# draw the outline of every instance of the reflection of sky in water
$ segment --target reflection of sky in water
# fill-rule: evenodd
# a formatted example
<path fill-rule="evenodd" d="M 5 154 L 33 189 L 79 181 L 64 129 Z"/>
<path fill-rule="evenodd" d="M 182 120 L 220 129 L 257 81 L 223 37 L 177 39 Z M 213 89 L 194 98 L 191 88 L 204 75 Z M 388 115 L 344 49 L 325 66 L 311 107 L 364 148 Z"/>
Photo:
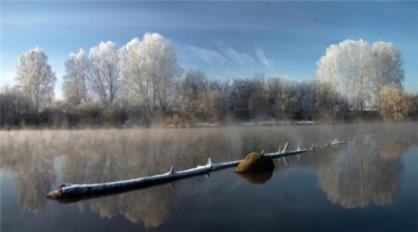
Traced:
<path fill-rule="evenodd" d="M 170 130 L 148 130 L 74 131 L 54 131 L 49 133 L 33 131 L 9 132 L 0 132 L 1 208 L 1 231 L 48 230 L 59 228 L 63 230 L 117 230 L 143 228 L 161 230 L 212 230 L 216 228 L 227 230 L 237 229 L 286 230 L 321 229 L 331 230 L 346 229 L 415 230 L 418 207 L 416 182 L 418 159 L 416 124 L 399 125 L 381 124 L 339 126 L 284 127 Z M 201 176 L 175 182 L 174 187 L 169 184 L 113 196 L 93 199 L 69 205 L 63 205 L 45 200 L 46 193 L 61 182 L 74 183 L 89 183 L 131 178 L 165 172 L 173 163 L 176 169 L 188 168 L 205 162 L 210 155 L 215 163 L 239 158 L 250 151 L 260 150 L 271 151 L 287 141 L 309 145 L 322 142 L 335 137 L 346 139 L 350 145 L 339 149 L 329 149 L 296 157 L 289 157 L 287 162 L 276 160 L 276 168 L 272 176 L 268 175 L 260 182 L 251 178 L 238 176 L 230 169 L 212 173 L 209 178 Z"/>

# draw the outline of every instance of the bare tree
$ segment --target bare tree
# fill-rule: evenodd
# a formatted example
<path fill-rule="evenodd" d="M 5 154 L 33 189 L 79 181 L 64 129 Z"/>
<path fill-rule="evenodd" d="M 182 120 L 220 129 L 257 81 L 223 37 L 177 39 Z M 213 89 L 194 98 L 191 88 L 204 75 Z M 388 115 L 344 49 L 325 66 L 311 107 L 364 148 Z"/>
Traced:
<path fill-rule="evenodd" d="M 115 44 L 110 41 L 102 42 L 96 47 L 90 49 L 89 57 L 91 66 L 91 74 L 88 82 L 91 90 L 99 99 L 101 103 L 109 107 L 113 104 L 119 93 L 120 82 L 119 65 L 119 58 L 118 51 Z"/>
<path fill-rule="evenodd" d="M 63 86 L 63 92 L 65 97 L 67 101 L 75 105 L 82 103 L 87 101 L 87 83 L 89 71 L 89 63 L 87 55 L 82 48 L 78 53 L 71 53 L 69 59 L 65 63 L 66 73 L 63 77 L 64 81 Z"/>
<path fill-rule="evenodd" d="M 235 117 L 246 120 L 253 118 L 257 116 L 265 116 L 268 111 L 266 105 L 267 101 L 266 92 L 264 88 L 264 79 L 256 77 L 252 79 L 235 79 L 232 84 L 231 88 L 230 97 L 231 110 Z"/>
<path fill-rule="evenodd" d="M 209 81 L 204 72 L 197 70 L 189 70 L 180 82 L 178 91 L 179 93 L 179 100 L 177 103 L 177 107 L 181 114 L 186 116 L 188 118 L 197 119 L 207 121 L 216 122 L 220 120 L 224 111 L 224 105 L 227 101 L 226 94 L 223 90 L 221 83 L 214 81 Z"/>
<path fill-rule="evenodd" d="M 6 86 L 0 89 L 0 127 L 8 127 L 19 126 L 25 123 L 28 118 L 34 114 L 34 105 L 31 100 L 31 99 L 23 95 L 19 89 L 12 87 L 8 87 Z"/>
<path fill-rule="evenodd" d="M 284 85 L 281 79 L 277 77 L 269 78 L 266 82 L 266 96 L 269 107 L 270 115 L 273 117 L 278 118 L 282 118 L 284 115 L 284 104 L 282 104 L 284 101 L 283 96 L 284 98 Z"/>
<path fill-rule="evenodd" d="M 186 74 L 180 85 L 180 104 L 179 109 L 185 114 L 189 114 L 190 116 L 203 117 L 206 111 L 201 109 L 204 108 L 204 98 L 208 91 L 208 81 L 205 74 L 203 72 L 190 70 Z"/>
<path fill-rule="evenodd" d="M 329 84 L 317 81 L 314 81 L 311 83 L 314 91 L 313 97 L 313 101 L 314 113 L 321 118 L 329 119 L 348 116 L 347 113 L 349 107 L 347 101 L 333 88 Z"/>
<path fill-rule="evenodd" d="M 51 67 L 48 63 L 48 58 L 43 51 L 39 48 L 35 48 L 25 53 L 20 56 L 17 67 L 17 72 L 16 79 L 18 87 L 21 89 L 23 94 L 28 97 L 32 100 L 35 106 L 36 111 L 39 111 L 40 108 L 44 107 L 51 102 L 54 96 L 54 87 L 56 80 L 55 73 L 51 71 Z"/>

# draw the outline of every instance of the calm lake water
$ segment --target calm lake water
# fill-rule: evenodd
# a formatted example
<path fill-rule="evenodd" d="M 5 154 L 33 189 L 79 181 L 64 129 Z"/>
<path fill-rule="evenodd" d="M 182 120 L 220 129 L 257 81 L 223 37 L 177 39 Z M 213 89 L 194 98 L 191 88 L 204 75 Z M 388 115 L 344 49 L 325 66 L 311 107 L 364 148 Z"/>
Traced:
<path fill-rule="evenodd" d="M 1 215 L 1 231 L 164 231 L 398 231 L 418 231 L 418 123 L 389 124 L 373 123 L 361 124 L 265 127 L 195 129 L 150 129 L 65 131 L 61 130 L 21 131 L 0 132 Z M 200 176 L 146 189 L 68 204 L 62 204 L 45 198 L 47 193 L 62 183 L 91 183 L 133 178 L 166 172 L 172 165 L 177 169 L 183 169 L 206 163 L 207 158 L 211 157 L 213 162 L 221 162 L 241 158 L 251 151 L 273 152 L 287 141 L 293 146 L 310 146 L 315 143 L 324 143 L 336 137 L 348 142 L 346 146 L 325 149 L 283 159 L 276 160 L 274 172 L 242 176 L 238 175 L 231 169 L 211 173 L 209 177 Z"/>

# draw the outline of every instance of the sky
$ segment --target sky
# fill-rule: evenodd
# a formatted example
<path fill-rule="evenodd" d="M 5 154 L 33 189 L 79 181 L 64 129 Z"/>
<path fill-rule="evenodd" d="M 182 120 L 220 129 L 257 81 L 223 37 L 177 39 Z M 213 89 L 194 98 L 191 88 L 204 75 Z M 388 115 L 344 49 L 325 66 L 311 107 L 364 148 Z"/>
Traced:
<path fill-rule="evenodd" d="M 418 2 L 337 2 L 333 1 L 281 2 L 244 2 L 214 1 L 204 2 L 188 1 L 184 2 L 168 1 L 163 2 L 117 1 L 38 1 L 34 0 L 22 1 L 0 0 L 0 86 L 13 84 L 18 56 L 33 47 L 41 47 L 49 57 L 49 62 L 57 76 L 56 93 L 59 97 L 64 73 L 64 63 L 70 52 L 76 52 L 81 48 L 88 50 L 103 41 L 111 40 L 120 47 L 136 36 L 140 38 L 147 32 L 155 32 L 161 34 L 170 41 L 177 55 L 178 62 L 183 70 L 199 69 L 205 72 L 208 78 L 226 80 L 263 73 L 265 77 L 278 76 L 304 81 L 313 79 L 317 66 L 316 62 L 323 55 L 329 45 L 338 43 L 346 39 L 362 39 L 369 42 L 382 41 L 392 42 L 401 53 L 404 62 L 405 78 L 404 86 L 409 91 L 418 93 Z"/>

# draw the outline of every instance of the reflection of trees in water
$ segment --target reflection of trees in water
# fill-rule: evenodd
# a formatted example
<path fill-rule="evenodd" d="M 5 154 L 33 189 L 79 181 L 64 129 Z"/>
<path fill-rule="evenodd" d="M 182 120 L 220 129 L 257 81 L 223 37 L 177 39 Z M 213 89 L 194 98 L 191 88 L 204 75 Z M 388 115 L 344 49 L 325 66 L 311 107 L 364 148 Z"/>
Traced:
<path fill-rule="evenodd" d="M 399 194 L 401 188 L 400 183 L 403 170 L 403 164 L 401 161 L 401 156 L 414 141 L 414 135 L 408 130 L 402 130 L 382 128 L 378 133 L 364 134 L 362 129 L 347 146 L 342 149 L 335 149 L 324 152 L 317 157 L 318 175 L 320 188 L 327 193 L 328 197 L 333 203 L 337 203 L 346 208 L 366 207 L 371 203 L 379 205 L 384 205 L 392 202 L 395 197 Z"/>
<path fill-rule="evenodd" d="M 73 154 L 65 154 L 63 166 L 64 181 L 82 183 L 100 182 L 120 179 L 124 179 L 150 175 L 167 171 L 173 165 L 178 169 L 190 168 L 205 162 L 209 156 L 216 160 L 233 159 L 229 156 L 237 153 L 229 145 L 228 141 L 221 131 L 214 130 L 210 132 L 203 130 L 127 130 L 121 135 L 119 130 L 112 134 L 98 135 L 81 149 L 75 149 Z M 114 196 L 90 200 L 82 203 L 92 211 L 103 217 L 110 218 L 119 214 L 124 216 L 133 223 L 143 223 L 146 228 L 159 226 L 169 214 L 170 209 L 175 192 L 169 185 L 156 187 Z"/>
<path fill-rule="evenodd" d="M 2 149 L 0 152 L 0 167 L 13 171 L 15 178 L 15 184 L 18 202 L 21 207 L 31 212 L 37 213 L 43 208 L 47 201 L 45 197 L 55 179 L 55 175 L 52 157 L 43 153 L 43 146 L 46 145 L 42 140 L 34 138 L 34 140 L 27 138 L 33 135 L 25 131 L 19 134 L 13 132 L 9 132 L 9 136 L 2 136 L 5 134 L 2 134 L 0 140 Z M 13 138 L 13 142 L 10 142 L 11 138 Z M 37 154 L 43 154 L 41 156 Z"/>
<path fill-rule="evenodd" d="M 121 211 L 127 219 L 134 223 L 143 222 L 145 228 L 151 228 L 160 226 L 162 224 L 169 214 L 172 202 L 172 197 L 173 189 L 166 185 L 164 186 L 160 186 L 153 188 L 143 190 L 145 191 L 136 192 L 132 192 L 124 195 L 120 195 Z"/>
<path fill-rule="evenodd" d="M 24 158 L 24 162 L 29 164 L 27 165 L 19 166 L 17 171 L 15 180 L 17 196 L 18 196 L 18 201 L 22 208 L 32 212 L 39 212 L 43 208 L 46 203 L 46 195 L 55 179 L 55 174 L 53 170 L 53 162 L 50 160 L 42 159 L 38 159 L 32 156 Z"/>
<path fill-rule="evenodd" d="M 210 156 L 215 163 L 244 157 L 246 153 L 263 149 L 267 152 L 277 149 L 279 145 L 289 142 L 295 147 L 298 142 L 308 146 L 314 143 L 322 143 L 331 138 L 347 138 L 358 132 L 351 125 L 331 127 L 319 125 L 309 127 L 245 128 L 177 129 L 173 130 L 153 129 L 59 131 L 25 131 L 0 133 L 0 167 L 10 170 L 16 175 L 16 189 L 21 207 L 30 211 L 40 211 L 46 202 L 45 197 L 55 179 L 54 157 L 61 157 L 63 182 L 68 183 L 90 183 L 140 177 L 165 172 L 172 166 L 176 169 L 184 169 L 205 163 Z M 390 202 L 399 191 L 399 180 L 402 167 L 399 154 L 404 151 L 416 135 L 400 130 L 394 133 L 402 134 L 399 141 L 394 141 L 393 128 L 383 128 L 382 135 L 369 136 L 368 140 L 355 140 L 357 147 L 349 146 L 339 155 L 328 153 L 289 158 L 290 164 L 286 165 L 281 159 L 276 161 L 276 170 L 287 170 L 298 165 L 311 165 L 313 161 L 318 167 L 320 185 L 333 201 L 349 207 L 366 206 L 370 201 L 381 204 Z M 110 218 L 121 214 L 133 223 L 143 223 L 146 228 L 158 227 L 169 216 L 173 201 L 176 196 L 176 189 L 171 189 L 169 185 L 164 185 L 147 189 L 109 197 L 93 199 L 80 203 L 80 207 L 87 208 L 101 216 Z M 193 178 L 186 181 L 191 186 L 198 183 L 201 179 Z M 368 129 L 371 134 L 382 128 L 372 126 Z M 382 150 L 378 146 L 386 146 Z"/>

